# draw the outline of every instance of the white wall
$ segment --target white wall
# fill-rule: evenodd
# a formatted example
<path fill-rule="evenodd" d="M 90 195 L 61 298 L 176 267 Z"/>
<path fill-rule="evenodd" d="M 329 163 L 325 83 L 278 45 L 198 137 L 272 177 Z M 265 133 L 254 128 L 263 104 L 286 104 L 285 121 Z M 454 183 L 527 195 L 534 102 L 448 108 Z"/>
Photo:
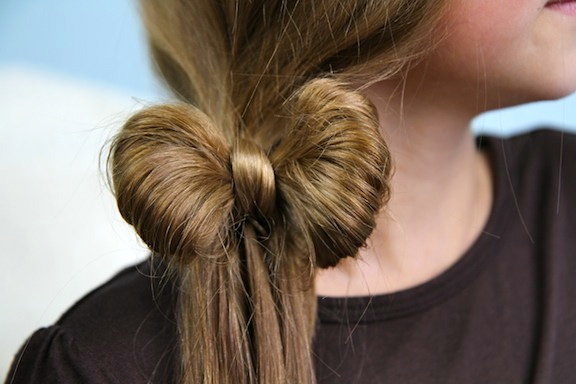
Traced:
<path fill-rule="evenodd" d="M 67 307 L 91 289 L 107 279 L 116 271 L 143 258 L 146 252 L 126 224 L 120 219 L 99 167 L 98 157 L 100 148 L 129 112 L 139 107 L 139 103 L 126 96 L 58 76 L 21 68 L 13 69 L 0 67 L 0 207 L 0 373 L 2 378 L 16 350 L 33 330 L 54 322 Z"/>

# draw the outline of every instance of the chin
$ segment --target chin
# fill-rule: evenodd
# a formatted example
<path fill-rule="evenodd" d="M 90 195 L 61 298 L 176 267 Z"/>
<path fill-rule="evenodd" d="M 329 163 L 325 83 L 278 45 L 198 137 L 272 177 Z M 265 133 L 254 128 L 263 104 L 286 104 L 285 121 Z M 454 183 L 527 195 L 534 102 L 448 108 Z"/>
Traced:
<path fill-rule="evenodd" d="M 500 89 L 487 98 L 495 103 L 489 107 L 499 108 L 510 107 L 533 102 L 558 100 L 576 92 L 576 76 L 573 80 L 565 78 L 561 79 L 542 79 L 541 81 L 533 82 L 524 87 L 514 89 L 504 90 Z"/>
<path fill-rule="evenodd" d="M 546 87 L 533 92 L 533 97 L 529 100 L 524 101 L 526 102 L 549 101 L 557 100 L 568 96 L 576 92 L 576 81 L 569 82 L 568 81 L 555 84 L 551 83 Z"/>
<path fill-rule="evenodd" d="M 527 93 L 536 96 L 534 101 L 555 100 L 568 96 L 576 91 L 576 55 L 566 55 L 562 61 L 562 65 L 557 64 L 555 70 L 553 64 L 549 65 L 545 71 L 539 70 L 539 74 L 534 73 L 533 79 L 527 88 Z"/>

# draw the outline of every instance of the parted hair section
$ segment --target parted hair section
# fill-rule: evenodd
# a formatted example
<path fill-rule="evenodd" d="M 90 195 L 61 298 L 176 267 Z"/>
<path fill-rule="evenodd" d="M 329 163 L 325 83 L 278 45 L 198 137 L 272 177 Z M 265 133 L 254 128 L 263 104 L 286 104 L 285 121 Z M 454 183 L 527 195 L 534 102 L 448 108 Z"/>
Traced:
<path fill-rule="evenodd" d="M 316 314 L 313 281 L 316 268 L 334 267 L 341 258 L 355 256 L 375 227 L 375 217 L 390 196 L 391 157 L 381 135 L 376 109 L 357 88 L 359 83 L 390 78 L 423 54 L 440 13 L 440 2 L 420 0 L 363 1 L 209 0 L 142 0 L 142 9 L 152 54 L 160 74 L 179 100 L 173 103 L 148 107 L 130 117 L 111 145 L 109 169 L 120 213 L 156 255 L 175 273 L 178 287 L 178 328 L 181 339 L 178 376 L 182 383 L 314 383 L 311 349 Z"/>

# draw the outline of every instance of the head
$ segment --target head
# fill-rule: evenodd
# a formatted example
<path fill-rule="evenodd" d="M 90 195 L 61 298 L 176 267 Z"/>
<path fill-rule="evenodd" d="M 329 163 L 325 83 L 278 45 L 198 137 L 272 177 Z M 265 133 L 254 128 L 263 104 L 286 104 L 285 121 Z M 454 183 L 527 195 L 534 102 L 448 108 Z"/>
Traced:
<path fill-rule="evenodd" d="M 487 110 L 511 106 L 529 102 L 561 98 L 576 90 L 576 37 L 576 19 L 572 2 L 557 0 L 512 0 L 504 2 L 496 0 L 450 0 L 436 28 L 443 36 L 442 40 L 420 60 L 418 65 L 403 76 L 403 91 L 407 98 L 419 98 L 422 104 L 429 105 L 439 101 L 470 117 Z"/>
<path fill-rule="evenodd" d="M 127 122 L 112 145 L 110 168 L 120 211 L 148 245 L 176 273 L 179 285 L 179 328 L 181 335 L 181 376 L 183 382 L 224 383 L 310 383 L 314 381 L 310 352 L 315 318 L 314 269 L 334 266 L 341 258 L 354 256 L 373 230 L 376 215 L 389 196 L 390 159 L 372 103 L 356 88 L 392 77 L 415 64 L 436 41 L 435 27 L 444 7 L 439 0 L 321 0 L 297 1 L 275 0 L 141 0 L 153 58 L 159 72 L 179 101 L 142 110 Z"/>

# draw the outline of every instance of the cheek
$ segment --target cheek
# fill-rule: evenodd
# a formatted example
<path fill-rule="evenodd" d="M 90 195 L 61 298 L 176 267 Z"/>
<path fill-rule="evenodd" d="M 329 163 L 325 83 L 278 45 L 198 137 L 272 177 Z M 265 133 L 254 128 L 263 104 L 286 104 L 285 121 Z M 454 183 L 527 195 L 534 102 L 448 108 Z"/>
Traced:
<path fill-rule="evenodd" d="M 503 55 L 508 55 L 527 47 L 533 37 L 535 20 L 539 12 L 538 6 L 530 7 L 525 6 L 527 2 L 535 2 L 531 0 L 457 0 L 446 16 L 445 24 L 448 32 L 448 36 L 446 41 L 447 47 L 456 56 L 460 56 L 464 60 L 479 60 L 496 61 Z"/>
<path fill-rule="evenodd" d="M 446 35 L 439 46 L 426 57 L 421 74 L 437 93 L 445 97 L 451 97 L 460 104 L 468 103 L 475 106 L 479 99 L 486 103 L 478 108 L 495 108 L 533 101 L 561 97 L 576 89 L 576 54 L 576 18 L 562 18 L 558 13 L 543 8 L 544 0 L 454 0 L 440 26 Z"/>
<path fill-rule="evenodd" d="M 477 89 L 480 84 L 504 89 L 516 86 L 515 82 L 523 78 L 528 78 L 530 73 L 538 64 L 533 61 L 538 55 L 539 28 L 538 30 L 539 17 L 542 12 L 542 0 L 534 0 L 455 0 L 445 17 L 442 25 L 446 31 L 446 38 L 434 56 L 440 65 L 436 70 L 444 69 L 448 80 L 457 80 L 457 84 L 469 89 Z"/>
<path fill-rule="evenodd" d="M 545 11 L 541 17 L 537 33 L 534 39 L 537 53 L 533 55 L 530 59 L 533 64 L 533 79 L 543 87 L 547 84 L 549 93 L 542 97 L 552 99 L 565 96 L 576 90 L 576 18 L 562 15 L 552 11 Z"/>
<path fill-rule="evenodd" d="M 463 53 L 470 59 L 481 63 L 477 66 L 485 72 L 487 83 L 492 84 L 498 95 L 508 104 L 514 104 L 549 99 L 554 99 L 568 95 L 576 89 L 576 25 L 574 18 L 543 8 L 540 1 L 535 6 L 515 5 L 510 9 L 511 1 L 500 7 L 500 12 L 488 18 L 479 17 L 468 24 L 468 47 L 466 47 L 466 38 L 465 27 L 461 32 L 457 45 L 464 46 Z"/>

